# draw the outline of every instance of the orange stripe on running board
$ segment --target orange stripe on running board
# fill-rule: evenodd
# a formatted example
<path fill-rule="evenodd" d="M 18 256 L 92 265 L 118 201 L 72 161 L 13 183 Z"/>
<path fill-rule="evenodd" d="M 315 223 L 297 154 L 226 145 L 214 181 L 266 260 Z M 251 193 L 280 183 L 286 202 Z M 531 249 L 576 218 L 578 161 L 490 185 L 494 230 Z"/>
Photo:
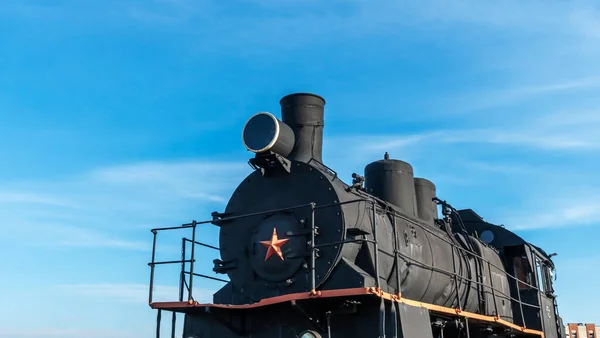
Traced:
<path fill-rule="evenodd" d="M 418 307 L 425 308 L 433 312 L 442 313 L 450 315 L 499 324 L 528 334 L 537 335 L 544 338 L 544 333 L 540 331 L 524 328 L 494 316 L 489 316 L 463 311 L 459 309 L 450 308 L 403 298 L 399 295 L 396 295 L 384 292 L 376 288 L 351 288 L 349 289 L 344 289 L 317 291 L 289 294 L 264 299 L 256 303 L 240 305 L 214 304 L 200 304 L 194 301 L 188 302 L 156 302 L 150 303 L 150 307 L 154 309 L 179 310 L 201 307 L 209 307 L 229 309 L 249 309 L 256 308 L 292 301 L 315 298 L 328 298 L 367 295 L 374 295 L 392 301 Z"/>
<path fill-rule="evenodd" d="M 344 289 L 320 291 L 288 294 L 264 299 L 256 303 L 240 305 L 214 304 L 200 304 L 197 302 L 154 302 L 150 304 L 151 308 L 156 309 L 191 308 L 198 307 L 210 307 L 232 309 L 249 309 L 261 307 L 296 300 L 315 298 L 329 298 L 351 296 L 367 295 L 371 294 L 367 288 L 352 288 L 350 289 Z"/>

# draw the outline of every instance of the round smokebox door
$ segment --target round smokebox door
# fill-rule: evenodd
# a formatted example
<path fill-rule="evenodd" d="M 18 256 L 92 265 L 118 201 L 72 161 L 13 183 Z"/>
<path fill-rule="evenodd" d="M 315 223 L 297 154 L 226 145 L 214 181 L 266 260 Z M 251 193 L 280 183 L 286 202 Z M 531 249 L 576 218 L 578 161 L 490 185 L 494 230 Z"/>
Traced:
<path fill-rule="evenodd" d="M 297 235 L 300 228 L 298 221 L 291 214 L 277 214 L 264 219 L 256 228 L 250 244 L 252 249 L 251 265 L 256 273 L 266 280 L 274 282 L 284 281 L 294 275 L 301 266 L 303 261 L 303 254 L 306 244 L 305 237 Z"/>

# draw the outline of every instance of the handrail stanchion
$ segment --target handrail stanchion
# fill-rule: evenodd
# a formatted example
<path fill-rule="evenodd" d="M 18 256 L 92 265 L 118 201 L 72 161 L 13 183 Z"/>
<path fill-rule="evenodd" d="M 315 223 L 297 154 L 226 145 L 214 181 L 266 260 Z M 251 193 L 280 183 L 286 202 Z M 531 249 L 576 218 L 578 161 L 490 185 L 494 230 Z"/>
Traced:
<path fill-rule="evenodd" d="M 190 268 L 190 280 L 189 284 L 188 301 L 189 302 L 191 303 L 193 299 L 193 292 L 192 288 L 193 284 L 194 268 L 195 255 L 194 257 L 195 249 L 194 251 L 195 247 L 194 243 L 196 238 L 196 229 L 197 223 L 194 219 L 192 222 L 192 243 L 191 247 Z"/>
<path fill-rule="evenodd" d="M 158 309 L 157 318 L 156 334 L 156 338 L 160 338 L 161 319 L 161 309 Z"/>
<path fill-rule="evenodd" d="M 310 203 L 311 211 L 311 266 L 311 292 L 316 292 L 316 271 L 315 264 L 316 266 L 315 239 L 316 226 L 315 223 L 315 203 Z"/>
<path fill-rule="evenodd" d="M 488 268 L 490 281 L 490 287 L 492 294 L 494 305 L 495 313 L 498 318 L 500 318 L 500 315 L 498 311 L 497 303 L 495 294 L 495 290 L 493 280 L 493 276 L 491 270 L 491 265 L 489 261 L 487 261 Z"/>
<path fill-rule="evenodd" d="M 391 215 L 392 218 L 394 237 L 394 263 L 396 276 L 397 290 L 397 295 L 401 297 L 402 291 L 401 284 L 401 280 L 399 264 L 398 256 L 399 252 L 399 241 L 397 229 L 396 218 L 394 214 Z"/>
<path fill-rule="evenodd" d="M 180 276 L 179 297 L 179 301 L 182 302 L 183 300 L 184 281 L 185 275 L 184 273 L 185 269 L 185 256 L 186 242 L 185 238 L 182 238 L 181 259 L 181 271 Z M 171 334 L 171 338 L 175 338 L 176 324 L 176 312 L 172 310 L 172 321 Z"/>
<path fill-rule="evenodd" d="M 374 266 L 376 274 L 376 278 L 375 283 L 377 289 L 380 289 L 379 265 L 379 254 L 377 234 L 376 217 L 376 202 L 372 200 L 372 208 L 373 206 L 372 215 L 372 227 L 374 243 Z"/>
<path fill-rule="evenodd" d="M 182 238 L 182 256 L 180 281 L 179 300 L 181 302 L 183 302 L 184 288 L 185 270 L 185 266 L 186 246 L 186 237 Z"/>
<path fill-rule="evenodd" d="M 154 278 L 155 260 L 156 244 L 157 232 L 156 230 L 152 230 L 153 235 L 153 239 L 152 256 L 150 265 L 151 269 L 150 275 L 149 296 L 149 302 L 151 305 L 153 298 L 153 288 Z"/>
<path fill-rule="evenodd" d="M 520 292 L 519 284 L 519 280 L 518 278 L 514 278 L 516 285 L 516 290 L 517 292 L 519 305 L 523 327 L 527 327 L 524 316 L 522 302 Z"/>
<path fill-rule="evenodd" d="M 455 251 L 455 246 L 456 245 L 452 244 L 451 249 L 452 256 L 453 274 L 454 281 L 455 287 L 455 295 L 456 301 L 457 303 L 456 308 L 462 310 L 462 306 L 461 306 L 459 290 L 460 290 L 458 282 L 458 276 L 456 264 Z"/>
<path fill-rule="evenodd" d="M 374 255 L 375 281 L 377 292 L 381 291 L 379 267 L 379 253 L 376 218 L 376 202 L 372 200 L 372 231 L 373 235 Z M 380 298 L 379 321 L 379 338 L 385 338 L 385 301 L 383 297 Z"/>

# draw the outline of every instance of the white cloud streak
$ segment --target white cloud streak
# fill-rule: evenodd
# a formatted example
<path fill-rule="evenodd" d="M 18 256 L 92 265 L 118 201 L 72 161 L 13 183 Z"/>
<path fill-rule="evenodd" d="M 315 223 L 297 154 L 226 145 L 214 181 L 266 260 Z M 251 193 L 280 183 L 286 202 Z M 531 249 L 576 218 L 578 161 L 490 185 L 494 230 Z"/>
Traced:
<path fill-rule="evenodd" d="M 390 135 L 356 135 L 353 140 L 351 136 L 345 136 L 333 142 L 349 142 L 360 145 L 360 149 L 367 152 L 375 152 L 399 150 L 419 144 L 435 144 L 439 145 L 448 144 L 493 144 L 522 147 L 530 147 L 536 149 L 561 151 L 570 150 L 592 151 L 600 148 L 600 138 L 597 131 L 600 126 L 600 107 L 596 109 L 567 109 L 556 112 L 534 112 L 530 114 L 509 113 L 502 115 L 503 119 L 490 122 L 489 115 L 475 116 L 470 120 L 475 127 L 468 129 L 458 127 L 450 130 L 428 131 L 416 134 Z"/>
<path fill-rule="evenodd" d="M 91 284 L 69 284 L 59 285 L 56 287 L 65 292 L 99 299 L 106 298 L 111 298 L 117 301 L 124 302 L 130 302 L 142 304 L 148 303 L 149 289 L 149 284 L 121 283 L 95 283 Z M 157 302 L 164 301 L 174 301 L 178 299 L 179 291 L 178 287 L 159 285 L 154 285 L 153 296 L 153 301 Z M 202 288 L 194 287 L 193 294 L 195 300 L 201 303 L 208 303 L 212 302 L 212 296 L 215 291 Z"/>
<path fill-rule="evenodd" d="M 68 329 L 52 327 L 46 327 L 37 329 L 19 328 L 17 329 L 0 327 L 0 338 L 36 338 L 40 337 L 45 338 L 79 338 L 83 337 L 90 338 L 105 338 L 109 337 L 114 338 L 132 338 L 132 332 L 113 330 L 108 330 L 99 328 L 95 329 Z"/>
<path fill-rule="evenodd" d="M 274 1 L 270 0 L 221 2 L 216 0 L 199 2 L 186 0 L 169 0 L 148 2 L 124 1 L 105 3 L 97 7 L 84 6 L 76 1 L 64 1 L 58 4 L 44 5 L 23 4 L 19 2 L 9 2 L 4 5 L 3 12 L 17 16 L 45 19 L 77 20 L 77 14 L 88 20 L 97 20 L 114 25 L 124 20 L 134 21 L 141 24 L 160 27 L 176 25 L 179 29 L 209 26 L 221 37 L 229 35 L 228 40 L 243 41 L 242 36 L 263 36 L 262 43 L 297 43 L 313 38 L 326 38 L 339 33 L 358 34 L 389 33 L 395 29 L 406 28 L 426 30 L 433 29 L 438 34 L 437 28 L 465 24 L 497 30 L 508 30 L 516 34 L 524 35 L 532 33 L 554 35 L 558 38 L 580 36 L 595 38 L 599 36 L 598 10 L 591 1 L 556 2 L 532 1 L 525 3 L 521 1 L 485 2 L 470 0 L 449 1 L 445 0 L 410 1 L 362 0 L 337 0 L 324 3 L 320 1 Z M 294 37 L 287 42 L 275 38 L 282 35 Z M 246 11 L 232 10 L 242 6 Z M 302 32 L 306 39 L 299 39 Z M 477 34 L 467 30 L 463 33 Z"/>
<path fill-rule="evenodd" d="M 61 199 L 54 196 L 46 196 L 42 194 L 36 194 L 17 192 L 0 192 L 0 203 L 13 204 L 42 204 L 54 206 L 67 207 L 73 207 L 77 205 L 70 201 L 66 201 Z"/>
<path fill-rule="evenodd" d="M 46 229 L 51 235 L 57 238 L 55 244 L 67 247 L 77 247 L 90 249 L 93 248 L 105 248 L 146 251 L 151 250 L 150 242 L 145 242 L 123 239 L 118 236 L 111 235 L 110 232 L 106 233 L 99 231 L 92 230 L 73 226 L 62 226 L 53 226 Z"/>
<path fill-rule="evenodd" d="M 201 204 L 207 204 L 212 208 L 222 208 L 236 184 L 249 173 L 250 168 L 242 163 L 195 161 L 179 162 L 151 162 L 99 168 L 79 176 L 67 178 L 58 182 L 24 182 L 11 184 L 6 193 L 0 193 L 0 200 L 10 205 L 0 208 L 1 219 L 0 228 L 9 229 L 13 236 L 26 236 L 40 245 L 54 245 L 76 247 L 98 247 L 134 250 L 149 250 L 148 243 L 130 240 L 131 230 L 157 226 L 161 222 L 180 224 L 196 219 L 209 219 L 208 211 Z"/>
<path fill-rule="evenodd" d="M 507 220 L 507 226 L 514 230 L 531 230 L 553 228 L 583 226 L 597 224 L 597 220 L 600 219 L 600 195 L 581 195 L 577 193 L 573 193 L 561 198 L 550 198 L 548 205 L 535 209 L 530 210 L 526 214 L 516 215 Z"/>
<path fill-rule="evenodd" d="M 245 168 L 248 173 L 248 166 L 243 163 L 227 162 L 217 162 L 191 161 L 173 163 L 153 162 L 104 168 L 93 171 L 90 176 L 91 180 L 110 186 L 142 190 L 153 189 L 155 194 L 165 193 L 177 198 L 194 199 L 225 203 L 229 198 L 226 194 L 234 183 L 241 178 Z"/>
<path fill-rule="evenodd" d="M 501 108 L 499 107 L 513 106 L 518 103 L 536 100 L 544 100 L 553 95 L 563 95 L 577 93 L 586 93 L 593 94 L 600 86 L 600 77 L 594 77 L 590 78 L 584 77 L 585 78 L 565 79 L 555 80 L 551 82 L 534 85 L 525 85 L 517 84 L 514 88 L 480 91 L 476 89 L 471 92 L 446 99 L 442 99 L 439 108 L 447 114 L 454 115 L 474 114 L 481 113 L 485 114 L 487 110 Z M 503 114 L 513 115 L 517 114 L 522 115 L 528 115 L 536 112 L 511 112 L 511 108 Z M 516 74 L 516 81 L 521 81 Z M 452 107 L 448 112 L 447 107 Z"/>

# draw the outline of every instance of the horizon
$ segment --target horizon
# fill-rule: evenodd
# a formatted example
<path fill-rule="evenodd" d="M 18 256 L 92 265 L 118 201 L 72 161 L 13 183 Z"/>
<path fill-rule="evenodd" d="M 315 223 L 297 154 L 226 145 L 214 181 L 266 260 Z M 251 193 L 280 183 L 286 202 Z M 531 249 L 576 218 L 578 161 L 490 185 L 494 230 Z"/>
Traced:
<path fill-rule="evenodd" d="M 557 306 L 564 323 L 600 323 L 600 315 L 594 311 L 600 295 L 589 291 L 599 272 L 592 268 L 600 262 L 594 231 L 600 226 L 600 180 L 595 169 L 600 163 L 600 96 L 600 7 L 594 2 L 507 1 L 497 4 L 470 0 L 402 2 L 371 0 L 296 1 L 292 0 L 217 1 L 165 0 L 88 1 L 58 0 L 52 2 L 7 0 L 0 4 L 0 124 L 2 164 L 0 168 L 0 252 L 3 256 L 0 296 L 7 306 L 0 308 L 0 338 L 65 337 L 147 337 L 155 331 L 156 312 L 147 305 L 153 228 L 209 219 L 211 211 L 222 211 L 235 187 L 252 171 L 246 162 L 252 155 L 241 142 L 242 126 L 255 112 L 268 111 L 280 118 L 279 99 L 293 92 L 311 92 L 326 99 L 323 160 L 348 184 L 354 171 L 362 175 L 364 166 L 389 152 L 391 158 L 411 163 L 415 176 L 427 178 L 436 185 L 438 197 L 458 209 L 472 209 L 490 223 L 502 225 L 555 257 Z M 177 300 L 179 275 L 177 269 L 158 268 L 156 274 L 156 300 Z M 179 259 L 181 233 L 159 238 L 157 260 Z M 207 300 L 222 284 L 194 279 L 195 293 Z M 218 245 L 218 227 L 208 226 L 201 230 L 202 242 Z M 198 272 L 209 275 L 214 252 L 198 250 L 209 257 L 197 264 Z M 162 332 L 170 332 L 170 314 L 163 313 Z"/>

